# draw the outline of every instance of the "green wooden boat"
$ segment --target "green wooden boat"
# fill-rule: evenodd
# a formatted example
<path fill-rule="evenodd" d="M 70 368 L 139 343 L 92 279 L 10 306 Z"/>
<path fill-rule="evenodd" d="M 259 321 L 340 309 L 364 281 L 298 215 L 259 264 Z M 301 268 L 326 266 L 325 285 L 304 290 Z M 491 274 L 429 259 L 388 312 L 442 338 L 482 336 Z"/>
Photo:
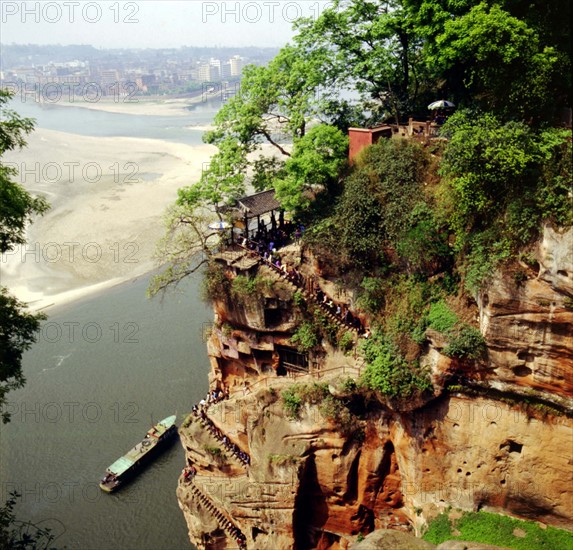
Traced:
<path fill-rule="evenodd" d="M 177 433 L 176 416 L 172 415 L 159 422 L 148 431 L 143 440 L 138 443 L 128 452 L 108 467 L 104 476 L 100 482 L 100 488 L 107 492 L 113 492 L 136 474 L 142 466 L 154 458 L 172 442 Z"/>

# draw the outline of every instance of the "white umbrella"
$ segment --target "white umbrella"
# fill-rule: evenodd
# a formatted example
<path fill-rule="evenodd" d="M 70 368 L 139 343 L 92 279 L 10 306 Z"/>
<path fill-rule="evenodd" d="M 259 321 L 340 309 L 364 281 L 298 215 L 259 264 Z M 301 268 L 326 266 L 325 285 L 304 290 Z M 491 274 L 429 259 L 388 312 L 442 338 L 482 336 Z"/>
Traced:
<path fill-rule="evenodd" d="M 222 230 L 226 229 L 230 227 L 230 223 L 223 221 L 217 221 L 219 222 L 214 222 L 208 225 L 208 228 L 214 230 Z"/>
<path fill-rule="evenodd" d="M 447 108 L 451 108 L 455 107 L 455 104 L 449 101 L 445 100 L 439 100 L 433 102 L 426 107 L 430 110 L 434 110 Z"/>

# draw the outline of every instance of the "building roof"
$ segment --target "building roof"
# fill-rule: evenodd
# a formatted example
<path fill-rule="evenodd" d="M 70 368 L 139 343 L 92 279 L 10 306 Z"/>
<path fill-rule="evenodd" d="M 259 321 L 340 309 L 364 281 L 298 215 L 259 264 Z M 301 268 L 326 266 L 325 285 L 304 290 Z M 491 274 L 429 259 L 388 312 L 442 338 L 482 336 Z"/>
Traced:
<path fill-rule="evenodd" d="M 348 129 L 349 133 L 354 132 L 374 133 L 391 131 L 392 127 L 389 125 L 381 125 L 381 126 L 365 128 L 358 128 L 352 127 Z"/>
<path fill-rule="evenodd" d="M 256 217 L 280 208 L 280 203 L 276 200 L 274 188 L 272 189 L 243 197 L 237 200 L 234 206 L 226 206 L 220 209 L 223 212 L 229 212 L 233 217 L 238 218 L 246 217 L 251 218 Z"/>
<path fill-rule="evenodd" d="M 280 208 L 280 203 L 276 200 L 274 188 L 273 189 L 246 196 L 237 200 L 237 206 L 242 212 L 250 217 L 264 214 Z"/>

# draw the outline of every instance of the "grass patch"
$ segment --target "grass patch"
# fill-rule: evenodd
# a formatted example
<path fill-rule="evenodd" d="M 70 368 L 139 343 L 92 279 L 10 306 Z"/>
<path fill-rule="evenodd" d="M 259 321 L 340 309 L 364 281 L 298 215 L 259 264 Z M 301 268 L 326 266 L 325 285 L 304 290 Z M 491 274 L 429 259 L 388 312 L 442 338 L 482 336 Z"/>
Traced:
<path fill-rule="evenodd" d="M 465 512 L 460 519 L 451 520 L 445 512 L 430 522 L 428 530 L 424 535 L 424 539 L 434 544 L 439 544 L 447 540 L 463 540 L 512 548 L 516 550 L 538 550 L 542 549 L 553 550 L 573 550 L 573 533 L 549 526 L 543 530 L 536 522 L 521 520 L 501 515 L 481 511 L 479 512 Z M 516 529 L 520 530 L 524 536 L 518 536 L 514 533 Z M 460 535 L 454 536 L 452 533 L 453 529 L 459 531 Z"/>
<path fill-rule="evenodd" d="M 429 327 L 439 332 L 445 333 L 451 330 L 458 322 L 458 317 L 448 306 L 443 300 L 431 304 L 428 316 Z"/>

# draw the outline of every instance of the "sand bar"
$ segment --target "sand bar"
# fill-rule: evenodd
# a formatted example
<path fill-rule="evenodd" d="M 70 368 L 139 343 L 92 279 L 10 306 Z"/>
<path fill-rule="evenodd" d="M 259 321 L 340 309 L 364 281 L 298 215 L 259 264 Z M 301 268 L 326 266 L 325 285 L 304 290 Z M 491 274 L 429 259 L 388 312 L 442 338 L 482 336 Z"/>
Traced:
<path fill-rule="evenodd" d="M 7 286 L 20 299 L 28 302 L 34 310 L 71 300 L 147 273 L 155 267 L 154 256 L 157 242 L 164 233 L 163 216 L 167 207 L 175 201 L 178 188 L 198 181 L 203 165 L 215 151 L 214 146 L 204 145 L 193 146 L 158 140 L 120 137 L 89 137 L 38 128 L 28 139 L 28 147 L 19 152 L 11 152 L 4 160 L 39 167 L 36 173 L 28 174 L 23 184 L 31 193 L 45 195 L 53 207 L 44 217 L 37 218 L 28 230 L 28 244 L 3 258 L 0 267 L 1 284 Z M 62 174 L 58 179 L 58 166 Z"/>
<path fill-rule="evenodd" d="M 88 101 L 83 98 L 78 98 L 73 101 L 58 101 L 57 106 L 83 108 L 92 110 L 96 110 L 119 114 L 126 114 L 140 116 L 189 116 L 189 107 L 201 103 L 205 99 L 200 95 L 192 98 L 172 99 L 150 99 L 139 97 L 119 97 L 112 99 L 100 99 L 96 101 Z"/>

